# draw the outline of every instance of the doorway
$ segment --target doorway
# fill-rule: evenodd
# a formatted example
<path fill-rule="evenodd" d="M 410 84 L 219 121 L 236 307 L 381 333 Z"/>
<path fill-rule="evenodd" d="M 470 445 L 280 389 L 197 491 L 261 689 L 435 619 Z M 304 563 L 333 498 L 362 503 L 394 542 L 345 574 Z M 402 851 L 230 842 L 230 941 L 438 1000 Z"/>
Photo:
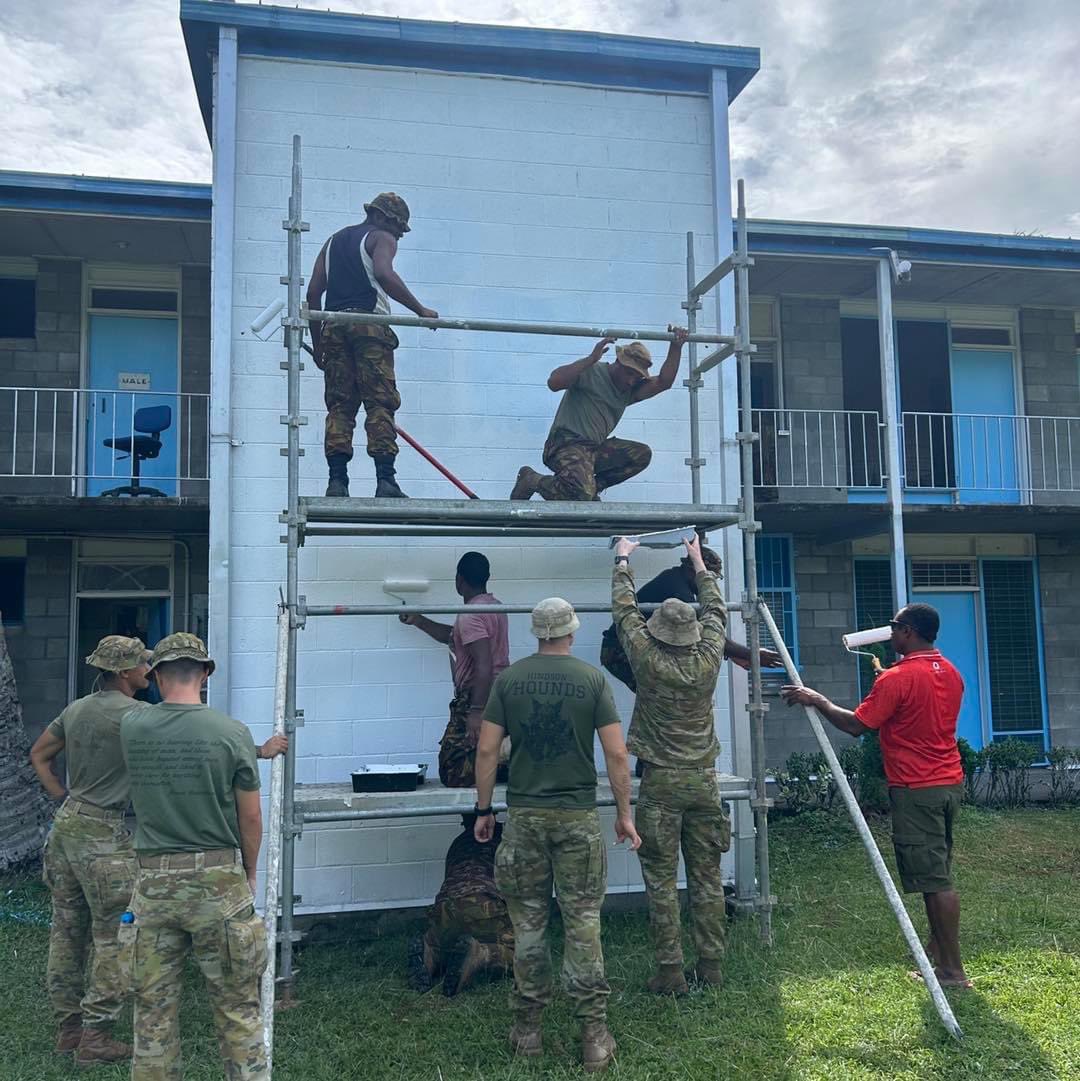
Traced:
<path fill-rule="evenodd" d="M 127 597 L 79 597 L 77 604 L 77 650 L 76 655 L 78 662 L 90 655 L 99 641 L 107 635 L 120 635 L 140 638 L 150 649 L 169 633 L 171 601 L 166 597 L 143 597 L 134 595 Z M 82 697 L 92 692 L 97 671 L 79 662 L 76 672 L 76 697 Z M 151 683 L 151 687 L 135 696 L 138 700 L 157 701 L 155 684 Z"/>

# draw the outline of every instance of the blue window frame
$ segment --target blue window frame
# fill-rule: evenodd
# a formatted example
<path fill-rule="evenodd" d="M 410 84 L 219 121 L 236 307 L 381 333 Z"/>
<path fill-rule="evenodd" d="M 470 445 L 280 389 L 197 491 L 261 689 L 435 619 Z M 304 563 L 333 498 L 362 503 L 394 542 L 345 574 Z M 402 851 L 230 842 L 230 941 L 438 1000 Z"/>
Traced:
<path fill-rule="evenodd" d="M 792 538 L 787 535 L 760 535 L 756 538 L 757 584 L 759 593 L 769 607 L 794 661 L 798 666 L 797 612 Z M 786 682 L 786 674 L 781 670 L 769 670 L 762 673 L 768 682 Z M 761 635 L 762 647 L 772 648 L 774 643 L 763 625 Z"/>

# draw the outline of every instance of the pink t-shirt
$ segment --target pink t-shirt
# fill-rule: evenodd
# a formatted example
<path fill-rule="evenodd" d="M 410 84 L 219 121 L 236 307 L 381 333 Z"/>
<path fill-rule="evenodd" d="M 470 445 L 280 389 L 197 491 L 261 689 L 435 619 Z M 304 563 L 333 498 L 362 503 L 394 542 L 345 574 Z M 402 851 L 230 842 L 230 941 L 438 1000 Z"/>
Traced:
<path fill-rule="evenodd" d="M 503 613 L 458 614 L 453 625 L 450 644 L 452 676 L 456 693 L 471 685 L 474 677 L 474 663 L 466 648 L 470 644 L 485 638 L 490 639 L 490 645 L 494 676 L 498 676 L 509 664 L 508 617 Z M 465 602 L 471 604 L 501 604 L 495 596 L 489 593 L 479 595 Z"/>

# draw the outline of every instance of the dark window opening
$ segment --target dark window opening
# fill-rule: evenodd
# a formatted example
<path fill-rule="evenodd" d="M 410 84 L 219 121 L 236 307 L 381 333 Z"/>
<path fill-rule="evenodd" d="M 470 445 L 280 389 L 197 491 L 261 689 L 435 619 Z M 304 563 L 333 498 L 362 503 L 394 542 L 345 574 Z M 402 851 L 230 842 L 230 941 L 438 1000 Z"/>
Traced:
<path fill-rule="evenodd" d="M 0 338 L 14 338 L 31 339 L 35 337 L 36 329 L 36 281 L 31 278 L 0 278 Z"/>
<path fill-rule="evenodd" d="M 25 618 L 26 558 L 0 558 L 0 621 L 5 627 L 23 623 Z"/>
<path fill-rule="evenodd" d="M 177 311 L 177 294 L 173 291 L 161 291 L 125 289 L 94 288 L 91 293 L 91 307 L 96 308 L 141 311 Z"/>
<path fill-rule="evenodd" d="M 888 559 L 857 559 L 854 564 L 856 628 L 860 630 L 883 626 L 890 621 L 895 613 L 891 564 Z M 859 684 L 860 696 L 865 697 L 870 691 L 875 677 L 872 660 L 861 652 L 858 656 Z M 893 657 L 887 643 L 879 643 L 865 648 L 865 653 L 874 653 L 884 665 L 892 664 Z"/>
<path fill-rule="evenodd" d="M 846 411 L 860 414 L 876 413 L 880 421 L 884 413 L 881 392 L 880 355 L 877 320 L 845 317 L 841 322 L 841 346 L 844 395 L 843 406 Z M 854 464 L 852 483 L 867 485 L 879 483 L 883 473 L 878 434 L 873 428 L 872 417 L 853 417 L 847 432 L 849 461 Z"/>
<path fill-rule="evenodd" d="M 953 326 L 951 332 L 951 340 L 954 345 L 993 346 L 1012 347 L 1012 338 L 1010 329 L 1006 327 L 997 328 L 991 327 L 961 327 Z"/>

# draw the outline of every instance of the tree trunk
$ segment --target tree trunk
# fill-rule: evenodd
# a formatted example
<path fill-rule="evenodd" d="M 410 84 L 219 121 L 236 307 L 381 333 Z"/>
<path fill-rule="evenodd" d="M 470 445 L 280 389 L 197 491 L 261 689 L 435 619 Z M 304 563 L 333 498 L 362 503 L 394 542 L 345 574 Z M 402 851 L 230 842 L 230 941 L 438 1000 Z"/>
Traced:
<path fill-rule="evenodd" d="M 52 815 L 52 804 L 39 782 L 29 760 L 29 742 L 23 723 L 12 663 L 8 653 L 2 623 L 0 623 L 0 872 L 11 870 L 37 859 L 41 852 Z"/>

